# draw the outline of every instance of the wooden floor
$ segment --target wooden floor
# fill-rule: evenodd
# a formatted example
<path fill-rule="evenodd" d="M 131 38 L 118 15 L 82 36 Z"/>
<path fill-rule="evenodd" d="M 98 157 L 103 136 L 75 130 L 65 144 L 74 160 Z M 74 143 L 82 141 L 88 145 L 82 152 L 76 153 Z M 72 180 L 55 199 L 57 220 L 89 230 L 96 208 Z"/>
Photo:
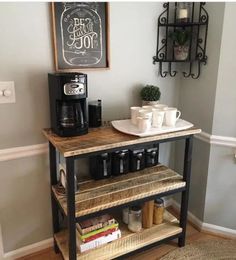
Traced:
<path fill-rule="evenodd" d="M 157 260 L 169 252 L 177 248 L 179 248 L 178 247 L 175 241 L 174 241 L 167 244 L 164 244 L 142 252 L 126 259 L 133 260 Z M 63 260 L 62 256 L 59 254 L 55 254 L 52 248 L 50 248 L 39 252 L 19 259 L 24 260 Z M 188 224 L 187 229 L 187 244 L 198 240 L 209 239 L 219 239 L 219 237 L 202 233 L 198 231 L 190 224 Z"/>

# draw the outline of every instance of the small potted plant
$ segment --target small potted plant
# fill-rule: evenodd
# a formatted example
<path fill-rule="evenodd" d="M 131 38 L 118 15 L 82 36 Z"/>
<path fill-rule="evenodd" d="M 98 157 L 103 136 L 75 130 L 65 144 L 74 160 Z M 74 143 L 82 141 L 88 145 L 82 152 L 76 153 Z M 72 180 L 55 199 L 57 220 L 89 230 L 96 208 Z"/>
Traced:
<path fill-rule="evenodd" d="M 174 54 L 175 60 L 185 60 L 188 58 L 189 52 L 189 43 L 188 45 L 190 38 L 190 32 L 182 29 L 183 30 L 177 30 L 173 32 L 170 33 L 169 36 L 173 41 L 174 43 Z"/>
<path fill-rule="evenodd" d="M 147 86 L 143 87 L 140 93 L 140 95 L 142 99 L 142 105 L 152 105 L 157 104 L 160 98 L 161 94 L 159 87 L 151 85 L 145 85 Z"/>

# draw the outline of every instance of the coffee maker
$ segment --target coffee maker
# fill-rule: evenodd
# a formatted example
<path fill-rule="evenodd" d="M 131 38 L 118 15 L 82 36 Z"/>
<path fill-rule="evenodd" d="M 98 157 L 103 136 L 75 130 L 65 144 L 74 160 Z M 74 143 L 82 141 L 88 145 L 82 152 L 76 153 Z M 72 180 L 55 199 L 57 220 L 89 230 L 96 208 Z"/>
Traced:
<path fill-rule="evenodd" d="M 87 106 L 86 97 L 87 99 L 87 75 L 80 73 L 55 73 L 53 74 L 48 74 L 49 90 L 50 105 L 51 121 L 51 127 L 54 132 L 58 135 L 64 137 L 74 136 L 81 135 L 88 133 Z"/>

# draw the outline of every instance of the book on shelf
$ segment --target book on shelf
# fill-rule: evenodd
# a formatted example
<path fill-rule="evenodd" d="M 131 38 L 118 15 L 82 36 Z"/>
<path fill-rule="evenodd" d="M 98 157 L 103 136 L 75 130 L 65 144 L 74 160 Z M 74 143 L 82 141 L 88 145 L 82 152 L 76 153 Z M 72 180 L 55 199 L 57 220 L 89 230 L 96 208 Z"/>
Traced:
<path fill-rule="evenodd" d="M 118 230 L 118 227 L 113 227 L 115 228 L 111 228 L 105 231 L 98 233 L 87 238 L 82 239 L 80 238 L 84 243 L 89 242 L 103 236 L 105 236 L 114 232 Z"/>
<path fill-rule="evenodd" d="M 119 222 L 115 222 L 115 223 L 101 228 L 96 230 L 94 230 L 86 234 L 82 235 L 81 235 L 79 231 L 79 237 L 84 243 L 85 241 L 85 240 L 100 234 L 107 231 L 111 229 L 118 229 L 119 224 L 117 223 Z"/>
<path fill-rule="evenodd" d="M 105 236 L 100 237 L 96 239 L 86 243 L 83 243 L 78 236 L 76 237 L 76 241 L 77 247 L 80 251 L 82 253 L 88 250 L 93 249 L 99 246 L 106 244 L 115 240 L 121 237 L 121 231 L 119 229 L 114 232 Z M 77 230 L 77 235 L 78 235 L 79 232 Z"/>
<path fill-rule="evenodd" d="M 104 215 L 86 220 L 82 221 L 79 221 L 76 225 L 76 226 L 78 230 L 81 234 L 82 235 L 86 234 L 90 232 L 104 227 L 115 223 L 116 222 L 114 218 L 109 214 L 104 214 Z"/>

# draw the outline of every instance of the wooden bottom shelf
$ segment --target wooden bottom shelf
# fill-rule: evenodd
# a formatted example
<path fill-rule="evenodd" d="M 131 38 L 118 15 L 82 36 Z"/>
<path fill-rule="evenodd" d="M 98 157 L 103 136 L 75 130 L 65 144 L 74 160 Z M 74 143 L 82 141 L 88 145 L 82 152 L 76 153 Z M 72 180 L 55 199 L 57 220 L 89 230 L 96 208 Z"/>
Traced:
<path fill-rule="evenodd" d="M 123 255 L 138 249 L 148 245 L 159 241 L 174 235 L 180 234 L 183 230 L 179 226 L 178 220 L 172 215 L 167 211 L 165 211 L 164 219 L 163 223 L 159 225 L 155 225 L 151 228 L 145 229 L 138 233 L 133 233 L 128 230 L 126 225 L 125 225 L 119 220 L 122 237 L 117 240 L 107 244 L 83 253 L 77 252 L 77 259 L 89 260 L 93 259 L 100 260 L 112 259 L 119 256 Z M 65 260 L 69 260 L 68 250 L 67 235 L 67 231 L 65 230 L 55 234 L 55 238 Z"/>

